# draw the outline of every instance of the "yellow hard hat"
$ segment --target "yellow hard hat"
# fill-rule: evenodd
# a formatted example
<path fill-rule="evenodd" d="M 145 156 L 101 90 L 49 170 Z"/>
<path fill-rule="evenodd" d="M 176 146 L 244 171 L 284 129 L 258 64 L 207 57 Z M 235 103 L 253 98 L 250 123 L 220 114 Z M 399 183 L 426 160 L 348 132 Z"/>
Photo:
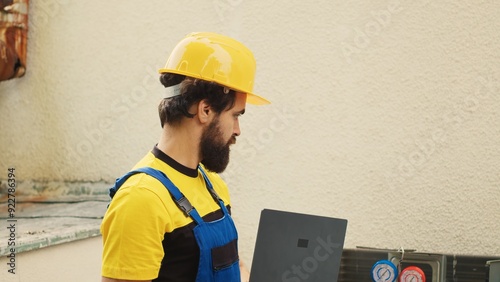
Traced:
<path fill-rule="evenodd" d="M 247 94 L 247 103 L 258 105 L 270 104 L 270 102 L 264 98 L 252 93 L 256 69 L 256 62 L 253 55 L 249 49 L 241 43 L 229 37 L 214 33 L 208 32 L 198 32 L 189 34 L 182 40 L 178 43 L 170 55 L 164 68 L 159 70 L 160 73 L 169 73 L 178 74 L 213 82 L 229 88 L 238 92 L 242 92 Z"/>

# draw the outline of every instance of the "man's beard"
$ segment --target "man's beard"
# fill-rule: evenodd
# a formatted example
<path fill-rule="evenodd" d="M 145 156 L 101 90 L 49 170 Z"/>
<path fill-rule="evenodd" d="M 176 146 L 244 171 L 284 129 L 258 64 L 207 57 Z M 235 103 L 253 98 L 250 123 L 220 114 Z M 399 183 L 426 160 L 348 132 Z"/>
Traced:
<path fill-rule="evenodd" d="M 201 163 L 204 165 L 207 170 L 218 173 L 222 173 L 226 168 L 229 162 L 230 149 L 230 145 L 235 143 L 235 137 L 232 136 L 230 140 L 226 143 L 222 138 L 222 133 L 219 126 L 219 119 L 214 119 L 203 132 L 201 137 L 200 144 L 200 148 L 202 159 Z"/>

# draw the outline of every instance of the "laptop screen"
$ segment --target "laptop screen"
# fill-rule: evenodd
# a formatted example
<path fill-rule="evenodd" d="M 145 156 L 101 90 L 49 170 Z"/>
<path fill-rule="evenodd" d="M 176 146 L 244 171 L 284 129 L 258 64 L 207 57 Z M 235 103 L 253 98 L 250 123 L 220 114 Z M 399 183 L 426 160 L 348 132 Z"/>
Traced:
<path fill-rule="evenodd" d="M 250 275 L 250 282 L 275 282 L 279 281 L 292 282 L 298 282 L 303 281 L 312 282 L 337 281 L 347 225 L 347 220 L 327 217 L 264 209 L 261 214 Z"/>

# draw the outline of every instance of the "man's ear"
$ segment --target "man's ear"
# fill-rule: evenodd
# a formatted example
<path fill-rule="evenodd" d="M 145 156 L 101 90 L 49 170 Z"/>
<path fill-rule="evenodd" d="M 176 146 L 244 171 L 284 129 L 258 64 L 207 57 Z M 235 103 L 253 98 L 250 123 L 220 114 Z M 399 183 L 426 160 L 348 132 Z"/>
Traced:
<path fill-rule="evenodd" d="M 201 100 L 198 104 L 197 111 L 197 116 L 200 122 L 202 123 L 206 123 L 210 121 L 211 121 L 213 113 L 213 112 L 210 105 L 208 104 L 206 99 L 203 99 L 205 100 Z"/>

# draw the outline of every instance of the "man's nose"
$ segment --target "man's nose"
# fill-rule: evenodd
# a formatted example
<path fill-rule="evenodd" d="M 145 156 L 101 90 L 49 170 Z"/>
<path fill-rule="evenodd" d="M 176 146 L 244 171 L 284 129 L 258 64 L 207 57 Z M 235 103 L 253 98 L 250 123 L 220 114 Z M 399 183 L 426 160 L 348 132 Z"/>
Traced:
<path fill-rule="evenodd" d="M 233 134 L 233 135 L 238 136 L 241 134 L 240 125 L 239 127 L 239 122 L 237 119 L 234 125 Z"/>

